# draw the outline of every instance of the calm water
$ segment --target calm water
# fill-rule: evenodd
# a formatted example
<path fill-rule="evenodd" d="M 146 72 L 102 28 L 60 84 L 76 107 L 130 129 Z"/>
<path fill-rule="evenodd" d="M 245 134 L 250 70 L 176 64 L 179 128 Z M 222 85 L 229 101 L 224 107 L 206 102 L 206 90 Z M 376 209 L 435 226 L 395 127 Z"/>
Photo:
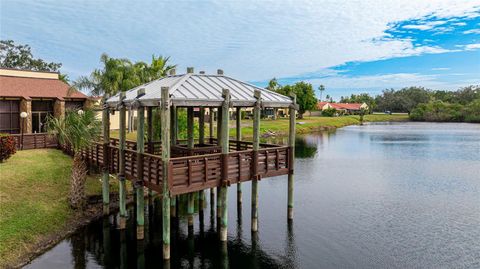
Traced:
<path fill-rule="evenodd" d="M 229 238 L 226 253 L 218 241 L 208 208 L 205 212 L 203 228 L 196 215 L 195 236 L 188 238 L 186 220 L 182 218 L 173 230 L 172 259 L 170 268 L 283 268 L 480 268 L 480 125 L 459 124 L 396 123 L 346 127 L 329 134 L 310 135 L 299 139 L 296 162 L 295 218 L 292 224 L 286 222 L 286 176 L 260 181 L 259 228 L 258 236 L 252 236 L 250 230 L 250 184 L 244 184 L 244 205 L 239 220 L 235 196 L 235 188 L 229 188 Z M 143 243 L 136 243 L 133 219 L 126 232 L 116 231 L 113 217 L 91 224 L 35 260 L 28 268 L 164 268 L 169 266 L 162 263 L 161 226 L 158 203 L 151 203 L 149 209 L 147 240 Z"/>

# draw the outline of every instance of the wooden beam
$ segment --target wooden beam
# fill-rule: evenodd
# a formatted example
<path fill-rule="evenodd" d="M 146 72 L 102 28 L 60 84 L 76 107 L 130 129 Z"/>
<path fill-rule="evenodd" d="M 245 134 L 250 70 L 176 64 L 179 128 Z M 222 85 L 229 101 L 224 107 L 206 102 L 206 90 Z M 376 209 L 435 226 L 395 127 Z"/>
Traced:
<path fill-rule="evenodd" d="M 147 107 L 147 137 L 148 149 L 148 153 L 153 154 L 153 144 L 152 146 L 153 138 L 153 114 L 152 107 Z"/>
<path fill-rule="evenodd" d="M 214 117 L 214 108 L 210 107 L 209 110 L 209 137 L 212 138 L 213 138 L 213 129 L 214 125 L 213 127 Z"/>
<path fill-rule="evenodd" d="M 253 166 L 255 167 L 252 180 L 252 186 L 251 191 L 252 189 L 251 208 L 251 228 L 252 232 L 258 232 L 258 176 L 256 172 L 257 171 L 256 167 L 258 166 L 258 151 L 260 147 L 260 126 L 261 104 L 261 93 L 258 89 L 254 93 L 255 100 L 257 100 L 254 107 L 253 124 L 253 151 L 254 157 Z"/>
<path fill-rule="evenodd" d="M 187 110 L 187 145 L 188 149 L 193 149 L 194 147 L 194 116 L 193 107 L 188 107 Z"/>
<path fill-rule="evenodd" d="M 126 219 L 127 215 L 126 206 L 126 194 L 125 161 L 126 134 L 126 108 L 122 101 L 126 98 L 125 92 L 121 92 L 120 97 L 121 103 L 119 113 L 119 121 L 120 119 L 119 128 L 119 170 L 118 174 L 119 184 L 119 209 L 120 213 L 119 226 L 120 229 L 126 229 Z"/>
<path fill-rule="evenodd" d="M 221 141 L 222 163 L 222 183 L 221 188 L 222 212 L 221 216 L 220 229 L 220 241 L 225 242 L 227 241 L 228 217 L 228 193 L 227 189 L 228 183 L 228 164 L 229 142 L 229 115 L 230 101 L 231 97 L 228 89 L 223 89 L 222 94 L 224 101 L 222 105 L 222 116 L 221 123 L 222 121 L 221 136 Z"/>
<path fill-rule="evenodd" d="M 145 204 L 144 197 L 143 171 L 143 165 L 144 141 L 144 133 L 145 111 L 144 107 L 138 107 L 137 110 L 137 173 L 137 180 L 135 183 L 136 196 L 137 224 L 137 239 L 142 240 L 144 239 L 144 208 Z"/>
<path fill-rule="evenodd" d="M 236 110 L 236 135 L 237 147 L 237 151 L 241 151 L 241 144 L 238 142 L 242 140 L 241 125 L 241 107 L 237 107 Z M 242 183 L 238 181 L 237 186 L 237 206 L 241 208 L 242 200 Z M 241 172 L 241 166 L 240 168 L 241 161 L 241 157 L 239 154 L 239 176 Z"/>
<path fill-rule="evenodd" d="M 110 120 L 109 109 L 105 102 L 109 98 L 109 94 L 105 94 L 103 101 L 102 121 L 103 127 L 103 156 L 102 179 L 102 189 L 103 211 L 104 216 L 109 214 L 109 198 L 110 194 L 109 187 L 109 166 L 108 151 L 110 136 Z"/>
<path fill-rule="evenodd" d="M 174 146 L 177 144 L 178 128 L 178 108 L 174 106 L 172 106 L 170 110 L 171 120 L 170 118 L 171 131 L 170 129 L 171 137 L 171 145 Z M 176 197 L 172 195 L 171 199 L 170 200 L 170 211 L 171 217 L 176 217 Z"/>
<path fill-rule="evenodd" d="M 203 107 L 200 108 L 199 117 L 199 144 L 204 144 L 205 142 L 205 108 Z"/>
<path fill-rule="evenodd" d="M 177 112 L 177 107 L 173 106 L 172 106 L 170 110 L 171 110 L 171 143 L 172 145 L 176 145 L 177 144 L 178 126 Z"/>
<path fill-rule="evenodd" d="M 163 166 L 162 173 L 162 190 L 163 194 L 162 199 L 162 215 L 163 237 L 163 257 L 166 261 L 170 259 L 170 206 L 169 179 L 170 143 L 170 104 L 169 87 L 162 87 L 161 90 L 161 104 L 160 104 L 162 128 L 161 129 L 162 157 L 162 162 Z"/>
<path fill-rule="evenodd" d="M 288 197 L 287 216 L 288 220 L 293 220 L 293 214 L 294 196 L 293 198 L 294 192 L 294 161 L 295 143 L 295 139 L 296 111 L 294 108 L 296 105 L 296 95 L 292 93 L 291 97 L 294 105 L 290 107 L 289 112 L 289 136 L 288 141 L 290 149 L 290 153 L 289 153 L 291 157 L 289 158 L 290 162 L 289 165 L 290 171 L 288 175 Z"/>

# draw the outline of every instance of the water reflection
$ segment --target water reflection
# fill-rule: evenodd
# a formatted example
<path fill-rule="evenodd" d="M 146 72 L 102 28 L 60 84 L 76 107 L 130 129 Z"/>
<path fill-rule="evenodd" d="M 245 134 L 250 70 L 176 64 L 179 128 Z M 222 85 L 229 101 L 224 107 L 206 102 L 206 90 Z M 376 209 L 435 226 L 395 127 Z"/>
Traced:
<path fill-rule="evenodd" d="M 162 235 L 161 200 L 150 198 L 146 206 L 145 241 L 136 241 L 135 212 L 130 207 L 127 229 L 123 231 L 116 230 L 116 216 L 97 221 L 82 229 L 34 261 L 28 268 L 288 268 L 479 268 L 480 254 L 480 205 L 479 201 L 480 193 L 480 125 L 433 125 L 402 123 L 403 124 L 354 126 L 340 129 L 334 134 L 320 134 L 305 136 L 297 140 L 295 190 L 295 217 L 293 222 L 286 221 L 286 176 L 259 181 L 259 232 L 252 234 L 250 224 L 250 183 L 242 184 L 244 198 L 242 207 L 237 207 L 236 188 L 229 188 L 229 231 L 227 245 L 219 241 L 216 227 L 215 204 L 209 202 L 200 210 L 196 199 L 194 232 L 188 233 L 186 215 L 186 199 L 179 197 L 177 218 L 172 218 L 171 262 L 164 262 L 162 258 Z"/>

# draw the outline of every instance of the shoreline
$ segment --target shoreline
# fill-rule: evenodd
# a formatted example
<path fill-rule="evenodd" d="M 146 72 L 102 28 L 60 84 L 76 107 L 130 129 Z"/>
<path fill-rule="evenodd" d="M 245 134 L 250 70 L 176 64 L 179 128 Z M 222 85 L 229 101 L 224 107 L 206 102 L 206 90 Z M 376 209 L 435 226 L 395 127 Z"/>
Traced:
<path fill-rule="evenodd" d="M 88 225 L 93 222 L 98 220 L 104 217 L 103 210 L 103 205 L 100 195 L 96 195 L 88 198 L 97 198 L 95 202 L 88 204 L 86 209 L 80 212 L 74 214 L 65 222 L 60 230 L 46 235 L 39 239 L 39 241 L 31 247 L 32 251 L 26 252 L 20 255 L 16 261 L 12 264 L 6 264 L 5 268 L 21 268 L 27 265 L 40 256 L 57 245 L 59 243 L 73 234 L 79 229 Z M 118 194 L 115 192 L 111 198 L 114 201 L 110 203 L 110 211 L 109 215 L 114 214 L 119 211 Z M 133 196 L 130 196 L 127 200 L 127 206 L 133 204 Z"/>
<path fill-rule="evenodd" d="M 103 217 L 103 204 L 99 195 L 93 195 L 88 198 L 97 198 L 94 202 L 90 202 L 85 210 L 81 212 L 76 212 L 70 216 L 66 222 L 62 223 L 62 228 L 57 231 L 44 235 L 39 238 L 37 243 L 31 245 L 25 250 L 18 252 L 25 252 L 19 254 L 18 258 L 13 261 L 9 264 L 5 264 L 6 268 L 20 268 L 26 265 L 74 233 L 80 228 L 85 226 L 94 221 Z M 328 117 L 306 117 L 303 119 L 297 119 L 296 132 L 299 135 L 318 132 L 329 132 L 347 126 L 360 124 L 358 116 Z M 264 138 L 277 137 L 287 134 L 286 129 L 281 125 L 288 124 L 288 119 L 280 119 L 276 120 L 262 120 L 263 128 L 261 128 L 261 133 Z M 388 117 L 392 115 L 375 115 L 374 119 L 365 118 L 363 122 L 388 122 L 409 121 L 407 116 Z M 115 213 L 118 209 L 118 194 L 112 193 L 110 208 L 110 214 Z M 245 127 L 241 129 L 245 137 L 248 137 L 249 127 Z M 126 202 L 129 204 L 134 203 L 131 195 Z M 265 137 L 268 132 L 274 132 L 274 135 Z M 136 131 L 126 135 L 136 135 Z M 327 124 L 321 124 L 322 121 Z"/>

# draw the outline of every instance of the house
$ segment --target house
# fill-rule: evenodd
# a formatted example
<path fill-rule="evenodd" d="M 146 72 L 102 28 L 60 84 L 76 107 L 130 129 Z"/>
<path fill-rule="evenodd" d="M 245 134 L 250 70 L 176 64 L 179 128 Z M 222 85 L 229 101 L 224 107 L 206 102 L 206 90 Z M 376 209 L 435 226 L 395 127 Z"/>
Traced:
<path fill-rule="evenodd" d="M 359 113 L 362 109 L 367 110 L 369 109 L 369 106 L 365 103 L 343 103 L 323 102 L 318 102 L 317 105 L 317 110 L 324 111 L 322 110 L 333 108 L 344 113 L 345 114 L 355 114 Z"/>
<path fill-rule="evenodd" d="M 56 72 L 43 72 L 12 69 L 4 68 L 0 68 L 0 133 L 9 133 L 13 134 L 23 132 L 27 134 L 32 133 L 41 133 L 46 131 L 45 126 L 45 122 L 49 114 L 58 117 L 64 115 L 66 110 L 82 108 L 89 105 L 89 101 L 87 96 L 80 92 L 72 92 L 69 85 L 59 79 L 59 74 Z M 19 114 L 26 111 L 26 118 L 22 119 Z"/>

